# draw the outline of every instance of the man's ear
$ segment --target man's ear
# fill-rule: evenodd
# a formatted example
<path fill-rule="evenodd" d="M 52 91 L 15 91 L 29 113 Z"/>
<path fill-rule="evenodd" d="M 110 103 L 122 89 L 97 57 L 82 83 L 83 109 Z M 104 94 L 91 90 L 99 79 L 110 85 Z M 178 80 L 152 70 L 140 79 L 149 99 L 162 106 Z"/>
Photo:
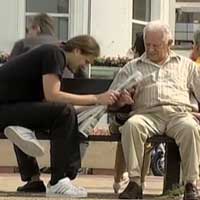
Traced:
<path fill-rule="evenodd" d="M 168 46 L 170 47 L 171 45 L 172 47 L 173 41 L 171 38 L 168 42 Z"/>
<path fill-rule="evenodd" d="M 194 51 L 197 55 L 199 51 L 200 53 L 200 46 L 198 45 L 193 45 L 193 53 Z"/>
<path fill-rule="evenodd" d="M 81 50 L 79 48 L 75 48 L 74 50 L 73 48 L 73 52 L 76 54 L 81 54 Z"/>
<path fill-rule="evenodd" d="M 37 28 L 37 32 L 40 33 L 41 33 L 41 29 L 40 26 L 35 27 Z"/>
<path fill-rule="evenodd" d="M 200 55 L 200 45 L 196 45 L 196 48 Z"/>

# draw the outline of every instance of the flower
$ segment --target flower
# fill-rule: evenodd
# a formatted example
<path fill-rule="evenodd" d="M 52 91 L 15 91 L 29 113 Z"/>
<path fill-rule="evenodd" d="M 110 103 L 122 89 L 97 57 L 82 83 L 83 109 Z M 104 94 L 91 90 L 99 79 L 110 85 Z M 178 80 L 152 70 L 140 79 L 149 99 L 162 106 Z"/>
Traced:
<path fill-rule="evenodd" d="M 4 63 L 8 60 L 9 54 L 8 54 L 4 52 L 0 52 L 0 63 Z"/>
<path fill-rule="evenodd" d="M 131 60 L 129 57 L 121 57 L 117 56 L 119 57 L 100 57 L 96 58 L 93 65 L 98 66 L 111 66 L 118 67 L 122 67 L 128 62 Z"/>

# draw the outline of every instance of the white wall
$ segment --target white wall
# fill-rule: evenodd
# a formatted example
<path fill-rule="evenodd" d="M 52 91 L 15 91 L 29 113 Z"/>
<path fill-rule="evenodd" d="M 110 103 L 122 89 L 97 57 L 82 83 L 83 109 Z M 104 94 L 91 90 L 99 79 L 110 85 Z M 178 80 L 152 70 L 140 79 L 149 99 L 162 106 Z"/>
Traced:
<path fill-rule="evenodd" d="M 102 51 L 102 55 L 111 56 L 122 56 L 126 55 L 127 51 L 131 47 L 132 37 L 131 33 L 132 31 L 132 0 L 83 0 L 72 0 L 71 9 L 74 16 L 70 16 L 72 22 L 70 25 L 71 32 L 70 37 L 80 34 L 85 34 L 89 33 L 95 37 L 100 44 Z M 1 28 L 0 35 L 0 50 L 8 51 L 9 53 L 15 41 L 19 39 L 24 37 L 25 17 L 25 0 L 0 0 L 0 24 Z M 173 29 L 175 17 L 175 11 L 174 4 L 175 0 L 170 0 L 170 2 L 163 0 L 153 0 L 151 8 L 152 8 L 151 17 L 152 20 L 157 19 L 161 19 L 169 23 Z M 88 1 L 91 2 L 91 15 L 88 10 Z M 90 16 L 90 22 L 88 16 Z M 88 21 L 90 23 L 88 26 Z M 90 27 L 90 30 L 87 29 Z"/>
<path fill-rule="evenodd" d="M 0 51 L 3 51 L 10 52 L 14 42 L 20 38 L 22 38 L 24 35 L 24 29 L 20 28 L 21 27 L 25 27 L 24 24 L 24 6 L 25 8 L 24 0 L 1 0 L 0 3 L 0 28 L 1 26 L 0 35 Z"/>
<path fill-rule="evenodd" d="M 110 56 L 125 55 L 130 47 L 131 43 L 131 18 L 132 18 L 131 14 L 132 0 L 91 0 L 91 34 L 97 39 L 100 44 L 102 51 L 102 55 Z"/>

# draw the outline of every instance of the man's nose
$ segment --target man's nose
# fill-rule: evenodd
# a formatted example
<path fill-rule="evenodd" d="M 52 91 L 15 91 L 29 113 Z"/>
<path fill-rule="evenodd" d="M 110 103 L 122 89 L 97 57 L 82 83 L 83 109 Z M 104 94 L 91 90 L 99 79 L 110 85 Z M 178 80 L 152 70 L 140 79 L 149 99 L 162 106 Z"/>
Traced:
<path fill-rule="evenodd" d="M 154 47 L 153 46 L 149 46 L 148 49 L 149 52 L 154 52 Z"/>

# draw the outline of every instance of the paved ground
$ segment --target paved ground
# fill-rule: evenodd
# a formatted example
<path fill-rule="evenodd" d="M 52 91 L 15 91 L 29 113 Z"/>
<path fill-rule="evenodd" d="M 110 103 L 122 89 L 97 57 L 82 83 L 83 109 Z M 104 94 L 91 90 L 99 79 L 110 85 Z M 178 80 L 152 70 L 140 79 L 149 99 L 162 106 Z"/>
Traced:
<path fill-rule="evenodd" d="M 113 193 L 112 185 L 113 181 L 113 177 L 108 175 L 80 175 L 73 183 L 80 186 L 84 186 L 88 191 L 89 195 L 87 199 L 117 199 L 117 195 Z M 0 174 L 0 200 L 42 200 L 51 199 L 49 200 L 57 199 L 61 200 L 67 198 L 56 197 L 58 198 L 49 198 L 45 197 L 45 194 L 22 194 L 14 192 L 16 189 L 16 187 L 23 184 L 20 180 L 19 175 L 17 174 Z M 147 179 L 146 188 L 144 192 L 144 198 L 150 200 L 150 199 L 154 200 L 159 199 L 172 199 L 174 198 L 169 198 L 166 196 L 161 196 L 162 192 L 163 179 L 160 177 L 149 176 Z M 45 182 L 46 183 L 47 183 L 49 179 L 49 175 L 43 175 L 42 177 Z"/>

